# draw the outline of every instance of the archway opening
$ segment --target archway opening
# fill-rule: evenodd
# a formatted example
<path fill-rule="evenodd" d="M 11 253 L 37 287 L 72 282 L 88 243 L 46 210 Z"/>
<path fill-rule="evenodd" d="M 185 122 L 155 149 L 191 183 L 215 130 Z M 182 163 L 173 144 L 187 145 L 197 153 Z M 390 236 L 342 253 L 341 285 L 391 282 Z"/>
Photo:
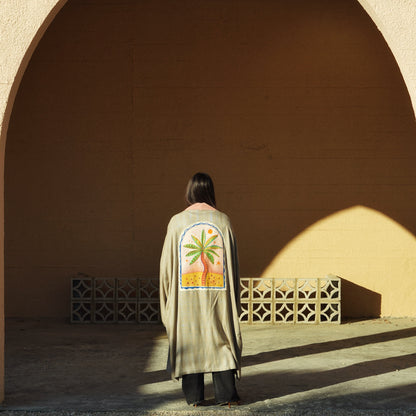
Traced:
<path fill-rule="evenodd" d="M 64 319 L 69 315 L 69 277 L 79 272 L 97 276 L 156 276 L 159 254 L 168 217 L 183 208 L 182 192 L 189 176 L 198 170 L 211 172 L 217 185 L 219 208 L 230 214 L 239 240 L 242 275 L 258 276 L 282 247 L 311 224 L 346 207 L 362 204 L 384 212 L 415 234 L 412 175 L 416 150 L 414 138 L 416 130 L 409 98 L 397 65 L 382 37 L 357 2 L 261 2 L 248 1 L 238 4 L 215 2 L 151 3 L 69 0 L 40 43 L 23 78 L 10 121 L 6 158 L 6 314 L 10 317 L 32 318 L 49 317 Z"/>

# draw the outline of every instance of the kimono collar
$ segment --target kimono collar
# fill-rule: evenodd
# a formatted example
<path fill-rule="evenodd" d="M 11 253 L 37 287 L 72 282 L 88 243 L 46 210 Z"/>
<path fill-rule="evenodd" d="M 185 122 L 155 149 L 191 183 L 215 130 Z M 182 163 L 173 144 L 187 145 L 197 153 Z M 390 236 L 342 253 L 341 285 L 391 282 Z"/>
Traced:
<path fill-rule="evenodd" d="M 209 210 L 213 211 L 217 210 L 208 204 L 206 203 L 195 203 L 186 208 L 186 211 L 191 210 Z"/>

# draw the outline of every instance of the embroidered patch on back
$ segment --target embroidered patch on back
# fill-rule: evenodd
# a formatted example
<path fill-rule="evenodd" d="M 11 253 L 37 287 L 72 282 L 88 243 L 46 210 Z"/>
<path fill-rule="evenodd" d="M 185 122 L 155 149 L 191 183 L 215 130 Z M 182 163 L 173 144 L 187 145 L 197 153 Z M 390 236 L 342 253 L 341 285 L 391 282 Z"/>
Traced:
<path fill-rule="evenodd" d="M 179 267 L 180 285 L 180 289 L 184 290 L 193 289 L 199 290 L 210 289 L 225 289 L 224 268 L 224 247 L 222 234 L 217 227 L 213 224 L 205 222 L 201 222 L 192 225 L 184 230 L 179 241 L 179 256 L 180 262 Z"/>

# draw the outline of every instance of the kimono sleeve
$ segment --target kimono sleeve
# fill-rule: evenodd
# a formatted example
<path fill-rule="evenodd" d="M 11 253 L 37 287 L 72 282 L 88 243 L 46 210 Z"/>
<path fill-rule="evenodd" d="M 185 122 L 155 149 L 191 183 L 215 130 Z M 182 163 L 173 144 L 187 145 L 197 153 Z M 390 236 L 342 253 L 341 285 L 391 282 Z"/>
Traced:
<path fill-rule="evenodd" d="M 160 309 L 162 322 L 166 328 L 172 286 L 175 276 L 175 268 L 174 270 L 176 251 L 176 244 L 175 235 L 169 223 L 163 246 L 160 263 L 159 278 L 160 300 Z"/>
<path fill-rule="evenodd" d="M 237 244 L 235 236 L 232 229 L 230 227 L 229 234 L 231 251 L 232 273 L 233 273 L 234 291 L 235 301 L 238 315 L 242 314 L 241 313 L 240 296 L 240 279 L 239 264 Z"/>

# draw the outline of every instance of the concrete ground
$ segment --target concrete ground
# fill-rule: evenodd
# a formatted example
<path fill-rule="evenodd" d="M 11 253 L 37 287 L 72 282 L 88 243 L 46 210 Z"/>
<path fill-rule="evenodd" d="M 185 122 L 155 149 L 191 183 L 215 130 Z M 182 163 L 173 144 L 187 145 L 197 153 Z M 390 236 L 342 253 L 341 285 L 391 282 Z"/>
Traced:
<path fill-rule="evenodd" d="M 163 415 L 216 415 L 220 414 L 251 415 L 416 415 L 416 319 L 381 319 L 332 325 L 259 325 L 242 327 L 244 347 L 242 379 L 236 384 L 243 404 L 230 410 L 214 405 L 210 377 L 206 376 L 206 395 L 209 405 L 195 410 L 186 405 L 182 395 L 180 384 L 170 380 L 165 368 L 168 345 L 163 327 L 158 325 L 74 325 L 54 320 L 7 320 L 6 325 L 6 399 L 0 410 L 5 415 L 98 415 L 102 416 Z"/>

